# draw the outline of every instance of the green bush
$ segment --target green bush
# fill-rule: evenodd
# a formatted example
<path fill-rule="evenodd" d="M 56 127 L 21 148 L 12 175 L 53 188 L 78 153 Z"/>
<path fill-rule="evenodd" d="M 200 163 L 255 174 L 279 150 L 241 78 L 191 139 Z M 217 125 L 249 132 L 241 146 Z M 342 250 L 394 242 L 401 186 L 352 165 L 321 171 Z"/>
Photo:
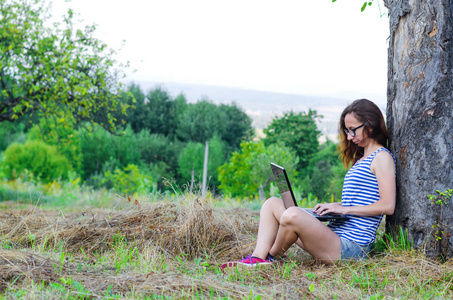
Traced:
<path fill-rule="evenodd" d="M 145 194 L 151 192 L 152 186 L 152 177 L 141 173 L 138 167 L 134 164 L 130 164 L 122 170 L 117 168 L 114 172 L 107 171 L 104 176 L 105 177 L 102 182 L 106 184 L 110 184 L 116 191 L 126 194 L 141 193 Z"/>
<path fill-rule="evenodd" d="M 53 146 L 57 149 L 58 153 L 67 158 L 71 165 L 73 170 L 78 174 L 82 174 L 82 156 L 80 139 L 77 131 L 73 128 L 72 124 L 65 123 L 65 119 L 60 119 L 54 122 L 53 120 L 43 118 L 39 120 L 39 125 L 34 125 L 28 133 L 28 140 L 34 140 L 43 141 L 47 144 Z"/>
<path fill-rule="evenodd" d="M 24 144 L 12 144 L 5 150 L 2 165 L 3 172 L 7 179 L 15 179 L 22 175 L 28 174 L 35 178 L 44 182 L 51 182 L 57 179 L 67 179 L 69 171 L 72 171 L 72 167 L 67 158 L 59 154 L 54 146 L 48 145 L 41 141 L 29 141 Z"/>
<path fill-rule="evenodd" d="M 232 197 L 253 198 L 259 194 L 260 198 L 269 196 L 269 189 L 270 182 L 274 180 L 270 165 L 271 162 L 284 166 L 290 178 L 296 178 L 297 173 L 296 168 L 298 162 L 298 158 L 293 150 L 281 144 L 272 144 L 266 147 L 263 142 L 256 143 L 254 142 L 242 142 L 240 152 L 234 152 L 227 163 L 218 168 L 220 185 L 219 187 L 223 193 Z"/>

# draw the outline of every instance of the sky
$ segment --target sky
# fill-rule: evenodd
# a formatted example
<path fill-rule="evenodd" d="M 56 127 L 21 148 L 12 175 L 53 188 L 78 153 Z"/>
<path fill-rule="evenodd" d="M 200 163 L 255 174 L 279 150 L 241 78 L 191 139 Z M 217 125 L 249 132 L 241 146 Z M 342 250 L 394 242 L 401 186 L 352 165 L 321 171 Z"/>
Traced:
<path fill-rule="evenodd" d="M 283 93 L 309 95 L 340 95 L 353 91 L 385 95 L 387 82 L 387 53 L 389 30 L 387 11 L 382 2 L 374 1 L 373 5 L 360 12 L 363 1 L 355 0 L 297 0 L 222 0 L 75 0 L 69 1 L 53 0 L 53 17 L 61 15 L 70 7 L 88 24 L 97 24 L 96 36 L 117 51 L 117 60 L 124 62 L 128 61 L 135 72 L 128 72 L 127 79 L 139 81 L 188 83 L 231 87 Z"/>

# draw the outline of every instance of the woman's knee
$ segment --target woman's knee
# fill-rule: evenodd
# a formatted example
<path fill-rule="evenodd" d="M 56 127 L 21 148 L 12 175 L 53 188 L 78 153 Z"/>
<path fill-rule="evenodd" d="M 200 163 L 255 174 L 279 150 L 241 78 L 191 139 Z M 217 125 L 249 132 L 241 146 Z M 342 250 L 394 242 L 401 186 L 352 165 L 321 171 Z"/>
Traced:
<path fill-rule="evenodd" d="M 261 208 L 260 212 L 260 216 L 266 216 L 270 214 L 278 221 L 280 219 L 281 215 L 285 210 L 285 208 L 282 200 L 276 197 L 272 197 L 268 199 L 267 199 Z"/>
<path fill-rule="evenodd" d="M 262 206 L 261 210 L 262 209 L 274 208 L 279 207 L 283 205 L 283 203 L 281 199 L 276 197 L 271 197 L 267 199 Z"/>
<path fill-rule="evenodd" d="M 301 224 L 303 221 L 304 216 L 303 213 L 305 213 L 298 208 L 299 207 L 290 207 L 283 213 L 280 219 L 280 224 L 284 226 L 292 225 L 297 224 Z"/>

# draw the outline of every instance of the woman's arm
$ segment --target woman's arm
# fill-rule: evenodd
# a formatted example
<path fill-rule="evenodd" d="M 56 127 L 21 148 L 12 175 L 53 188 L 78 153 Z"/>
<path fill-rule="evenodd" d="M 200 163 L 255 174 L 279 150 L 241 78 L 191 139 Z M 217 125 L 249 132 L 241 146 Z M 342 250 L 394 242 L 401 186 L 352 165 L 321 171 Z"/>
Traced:
<path fill-rule="evenodd" d="M 396 190 L 395 167 L 393 158 L 387 151 L 382 151 L 376 155 L 371 165 L 371 170 L 376 176 L 379 188 L 380 200 L 372 204 L 363 206 L 342 206 L 341 203 L 322 203 L 315 206 L 314 211 L 321 215 L 328 213 L 335 213 L 345 215 L 347 214 L 360 216 L 387 215 L 391 215 L 394 213 L 396 198 Z"/>

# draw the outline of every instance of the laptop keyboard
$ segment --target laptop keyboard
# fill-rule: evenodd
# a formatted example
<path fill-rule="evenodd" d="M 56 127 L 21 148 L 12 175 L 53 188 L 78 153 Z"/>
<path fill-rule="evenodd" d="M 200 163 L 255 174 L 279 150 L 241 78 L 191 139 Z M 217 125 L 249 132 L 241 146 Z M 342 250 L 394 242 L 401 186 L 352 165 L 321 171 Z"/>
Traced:
<path fill-rule="evenodd" d="M 331 221 L 329 222 L 338 221 L 344 221 L 349 219 L 349 217 L 336 214 L 329 213 L 325 215 L 322 216 L 317 214 L 310 208 L 302 208 L 302 210 L 303 210 L 314 217 L 321 221 Z"/>
<path fill-rule="evenodd" d="M 302 210 L 303 210 L 309 214 L 315 217 L 319 217 L 319 215 L 312 211 L 314 210 L 311 208 L 302 208 Z"/>

